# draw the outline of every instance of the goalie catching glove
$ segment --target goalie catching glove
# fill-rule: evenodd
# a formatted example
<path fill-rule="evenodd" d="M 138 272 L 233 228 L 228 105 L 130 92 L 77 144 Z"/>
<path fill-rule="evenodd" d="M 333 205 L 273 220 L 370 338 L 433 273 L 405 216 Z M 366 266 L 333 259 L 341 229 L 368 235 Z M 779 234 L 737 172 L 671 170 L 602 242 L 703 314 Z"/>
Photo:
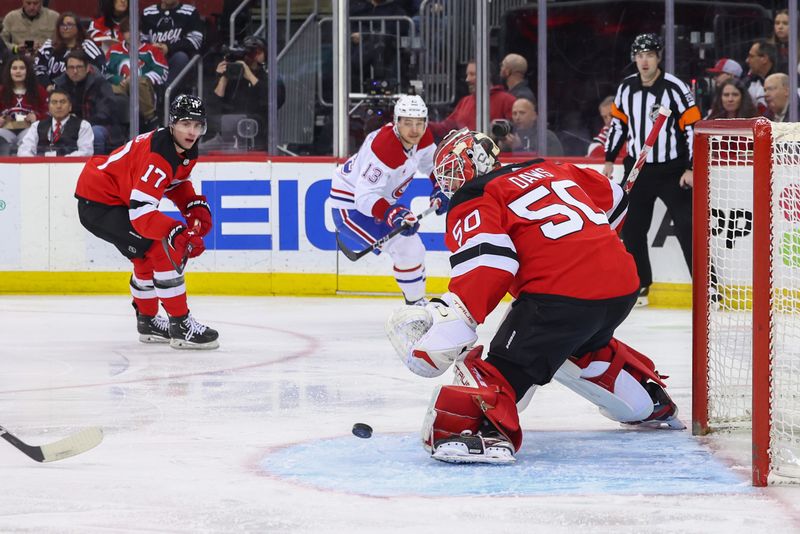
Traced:
<path fill-rule="evenodd" d="M 477 340 L 476 328 L 477 324 L 459 297 L 453 293 L 446 293 L 439 299 L 434 299 L 424 307 L 408 306 L 394 312 L 386 322 L 386 332 L 401 360 L 415 374 L 428 378 L 437 377 L 444 373 L 454 361 L 466 356 L 467 350 L 472 347 Z"/>

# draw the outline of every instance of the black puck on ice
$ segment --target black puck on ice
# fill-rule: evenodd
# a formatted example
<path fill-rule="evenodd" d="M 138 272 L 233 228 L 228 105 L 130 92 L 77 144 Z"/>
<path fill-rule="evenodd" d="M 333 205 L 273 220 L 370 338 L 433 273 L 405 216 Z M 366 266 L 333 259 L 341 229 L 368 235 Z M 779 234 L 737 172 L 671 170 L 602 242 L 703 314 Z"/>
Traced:
<path fill-rule="evenodd" d="M 372 436 L 373 429 L 369 425 L 362 423 L 355 423 L 352 429 L 352 433 L 356 436 L 360 438 L 367 439 Z"/>

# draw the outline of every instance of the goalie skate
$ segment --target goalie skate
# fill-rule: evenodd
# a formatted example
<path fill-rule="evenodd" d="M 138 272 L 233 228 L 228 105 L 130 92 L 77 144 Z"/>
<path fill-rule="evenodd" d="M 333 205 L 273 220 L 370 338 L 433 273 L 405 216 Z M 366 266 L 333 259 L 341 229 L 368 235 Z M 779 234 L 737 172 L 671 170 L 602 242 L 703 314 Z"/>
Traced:
<path fill-rule="evenodd" d="M 458 435 L 438 440 L 435 444 L 431 457 L 442 462 L 457 463 L 509 464 L 515 462 L 514 449 L 511 443 L 499 434 L 485 436 L 480 433 L 473 435 L 471 431 L 467 430 Z"/>

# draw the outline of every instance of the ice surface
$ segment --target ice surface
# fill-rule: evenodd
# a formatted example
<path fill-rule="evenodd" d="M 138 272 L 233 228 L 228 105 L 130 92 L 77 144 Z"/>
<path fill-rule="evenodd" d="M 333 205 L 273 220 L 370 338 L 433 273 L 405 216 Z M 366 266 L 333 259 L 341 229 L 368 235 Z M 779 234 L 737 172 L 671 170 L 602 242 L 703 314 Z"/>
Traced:
<path fill-rule="evenodd" d="M 80 456 L 49 464 L 36 464 L 6 443 L 0 443 L 0 468 L 6 485 L 0 503 L 0 532 L 440 532 L 461 528 L 519 532 L 800 532 L 800 488 L 751 489 L 747 446 L 691 437 L 690 432 L 627 430 L 599 415 L 596 408 L 556 383 L 540 389 L 521 418 L 526 439 L 515 466 L 453 466 L 431 461 L 418 444 L 418 430 L 434 385 L 450 379 L 428 380 L 412 375 L 397 358 L 383 332 L 383 320 L 398 303 L 396 299 L 342 298 L 189 298 L 195 317 L 220 331 L 220 351 L 176 351 L 166 346 L 138 344 L 133 314 L 126 297 L 5 297 L 0 297 L 0 423 L 33 445 L 53 441 L 85 426 L 101 425 L 107 437 L 99 447 Z M 617 336 L 653 358 L 661 372 L 670 375 L 669 390 L 680 407 L 682 420 L 690 422 L 690 312 L 636 309 Z M 366 441 L 349 433 L 354 422 L 368 422 L 376 432 Z M 498 310 L 478 332 L 487 344 L 503 310 Z"/>

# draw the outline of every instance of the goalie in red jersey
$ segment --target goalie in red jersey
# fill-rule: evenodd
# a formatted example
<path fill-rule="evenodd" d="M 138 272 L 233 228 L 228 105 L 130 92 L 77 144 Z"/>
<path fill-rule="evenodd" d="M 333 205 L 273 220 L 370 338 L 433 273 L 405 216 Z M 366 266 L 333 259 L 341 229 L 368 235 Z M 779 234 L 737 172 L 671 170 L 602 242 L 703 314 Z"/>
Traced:
<path fill-rule="evenodd" d="M 212 229 L 211 211 L 205 197 L 196 193 L 189 178 L 198 156 L 197 143 L 206 130 L 206 116 L 203 102 L 195 96 L 178 95 L 170 106 L 169 127 L 142 134 L 107 156 L 95 157 L 88 161 L 79 177 L 75 195 L 78 200 L 78 213 L 82 225 L 94 235 L 112 244 L 134 264 L 130 284 L 140 341 L 148 343 L 168 342 L 176 349 L 214 349 L 218 347 L 218 332 L 196 321 L 188 310 L 185 282 L 181 265 L 186 258 L 199 256 L 205 249 L 203 239 Z M 174 202 L 186 220 L 185 225 L 158 210 L 159 203 L 165 196 Z M 159 300 L 169 316 L 165 318 L 158 314 Z"/>
<path fill-rule="evenodd" d="M 524 409 L 535 389 L 555 379 L 598 406 L 603 415 L 623 423 L 660 428 L 684 428 L 652 360 L 612 336 L 635 304 L 640 286 L 634 261 L 617 235 L 626 214 L 627 198 L 622 188 L 598 172 L 539 159 L 500 168 L 497 145 L 485 135 L 464 129 L 449 133 L 435 153 L 435 176 L 442 191 L 450 197 L 445 239 L 452 253 L 449 292 L 422 308 L 407 307 L 394 313 L 387 322 L 387 333 L 405 364 L 419 376 L 441 376 L 455 361 L 456 384 L 436 387 L 422 429 L 423 446 L 438 460 L 459 463 L 511 463 L 523 440 L 517 409 Z M 483 347 L 471 348 L 477 340 L 476 329 L 507 293 L 516 298 L 490 344 L 486 359 L 482 359 Z"/>

